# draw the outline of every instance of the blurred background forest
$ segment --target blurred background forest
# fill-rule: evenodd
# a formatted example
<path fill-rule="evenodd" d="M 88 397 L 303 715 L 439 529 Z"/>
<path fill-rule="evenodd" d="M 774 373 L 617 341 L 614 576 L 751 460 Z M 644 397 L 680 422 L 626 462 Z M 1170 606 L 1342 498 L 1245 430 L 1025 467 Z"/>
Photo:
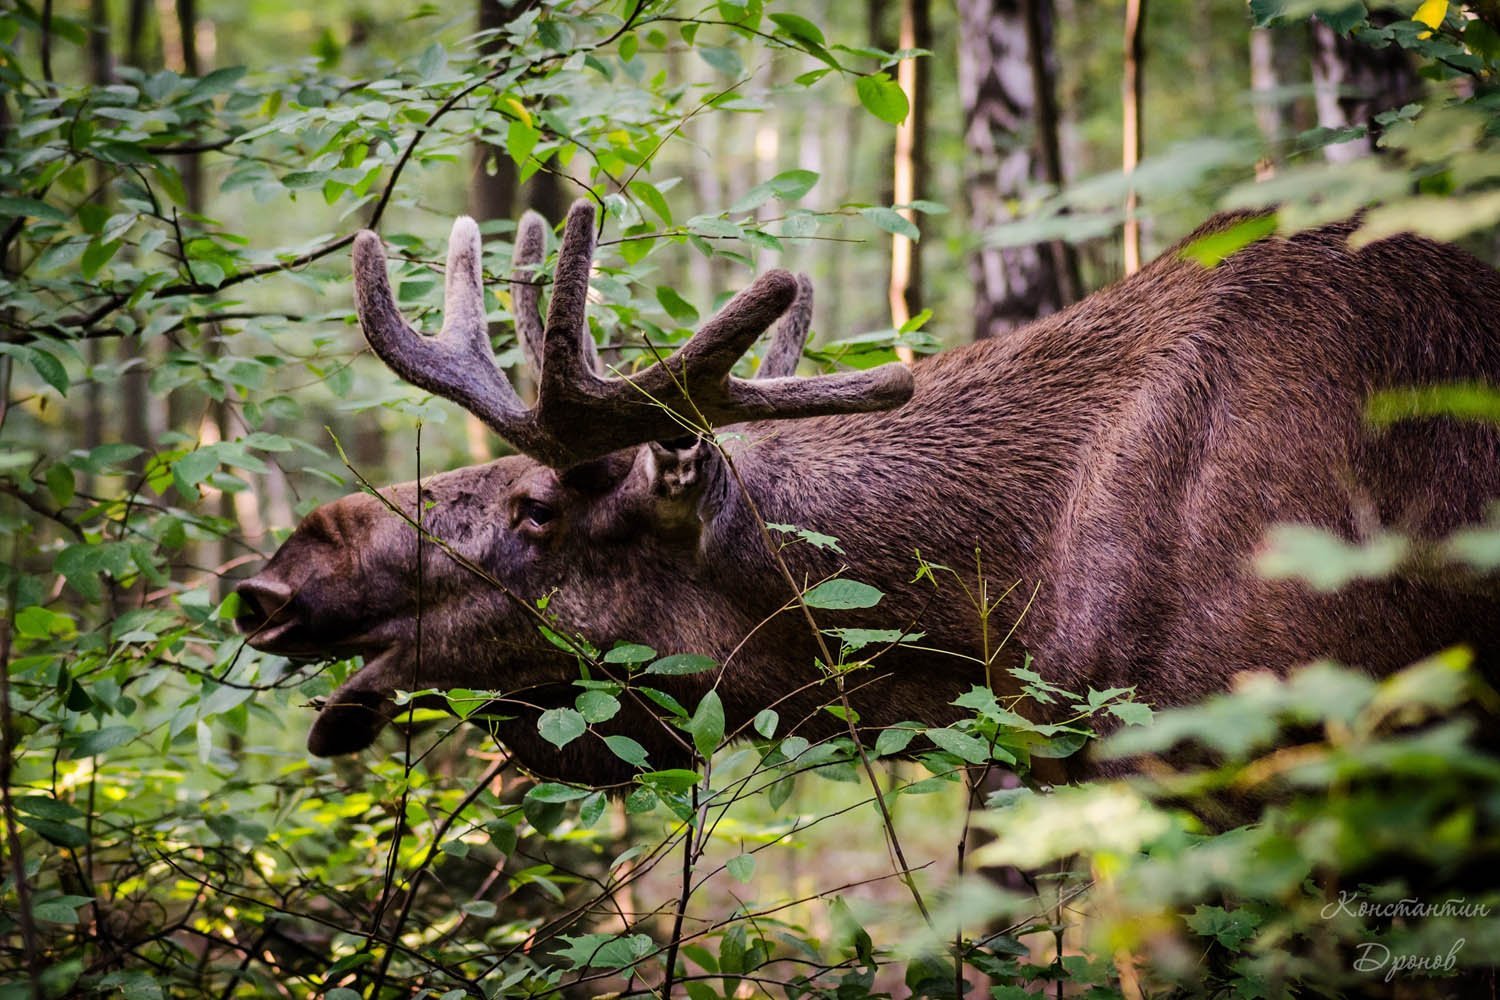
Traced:
<path fill-rule="evenodd" d="M 492 457 L 503 447 L 477 421 L 402 384 L 369 354 L 353 320 L 347 248 L 355 229 L 374 226 L 395 250 L 398 298 L 431 329 L 438 316 L 441 250 L 451 216 L 472 213 L 486 235 L 492 330 L 504 363 L 519 364 L 504 286 L 516 216 L 529 206 L 558 221 L 574 197 L 595 197 L 607 211 L 592 316 L 601 346 L 628 365 L 649 339 L 670 345 L 756 271 L 778 265 L 809 273 L 818 293 L 808 365 L 868 366 L 1006 332 L 1133 271 L 1221 208 L 1279 207 L 1272 223 L 1287 231 L 1366 208 L 1370 235 L 1416 227 L 1499 259 L 1500 8 L 1491 3 L 1354 3 L 1023 0 L 497 2 L 14 0 L 0 14 L 0 522 L 4 527 L 4 872 L 0 996 L 528 996 L 563 989 L 649 993 L 661 982 L 661 947 L 678 889 L 677 861 L 655 866 L 683 841 L 675 788 L 623 802 L 514 775 L 480 732 L 440 723 L 410 760 L 396 738 L 356 760 L 312 761 L 302 750 L 312 701 L 329 693 L 351 664 L 306 669 L 242 646 L 229 591 L 310 508 L 369 482 L 388 483 Z M 958 929 L 1009 916 L 1003 931 L 917 948 L 866 792 L 842 761 L 735 807 L 705 844 L 698 930 L 677 955 L 691 996 L 955 994 L 954 970 L 1017 991 L 1037 982 L 1143 996 L 1131 954 L 1155 952 L 1163 978 L 1261 997 L 1317 972 L 1320 948 L 1347 947 L 1355 926 L 1307 943 L 1320 902 L 1300 900 L 1297 822 L 1219 844 L 1214 864 L 1173 868 L 1158 851 L 1131 905 L 1106 895 L 1103 946 L 1075 930 L 1064 880 L 1041 914 L 973 887 L 951 892 L 945 911 Z M 969 821 L 958 776 L 931 763 L 893 765 L 898 823 L 928 890 L 949 887 Z M 1185 842 L 1202 832 L 1115 789 L 1076 803 L 1098 843 L 1041 810 L 1026 830 L 1055 847 L 1024 862 Z M 1392 825 L 1394 839 L 1424 838 L 1441 805 L 1500 782 L 1461 742 L 1429 749 L 1425 771 L 1364 757 L 1343 780 L 1421 785 L 1431 807 Z M 1332 712 L 1389 713 L 1380 691 L 1319 676 L 1255 709 L 1305 722 Z M 1446 712 L 1470 699 L 1451 658 L 1422 665 L 1419 703 Z M 1492 856 L 1492 827 L 1477 821 L 1430 838 L 1441 862 Z M 1316 546 L 1301 558 L 1366 576 L 1390 567 Z M 1187 898 L 1205 886 L 1243 894 L 1239 908 Z M 1500 415 L 1493 393 L 1465 400 L 1479 419 Z M 1474 559 L 1497 559 L 1492 534 L 1469 540 Z M 1472 960 L 1495 932 L 1470 929 Z M 1273 878 L 1249 857 L 1284 861 Z M 1194 249 L 1210 263 L 1233 245 Z"/>

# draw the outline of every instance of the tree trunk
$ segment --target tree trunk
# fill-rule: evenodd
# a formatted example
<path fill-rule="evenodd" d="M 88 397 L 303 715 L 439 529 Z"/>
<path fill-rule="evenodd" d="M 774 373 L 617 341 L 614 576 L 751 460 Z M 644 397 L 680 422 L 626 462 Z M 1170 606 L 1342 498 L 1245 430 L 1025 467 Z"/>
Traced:
<path fill-rule="evenodd" d="M 1051 3 L 1040 0 L 1024 0 L 1029 61 L 1036 104 L 1037 139 L 1043 179 L 1056 190 L 1062 190 L 1066 179 L 1061 156 L 1060 115 L 1056 98 L 1057 63 L 1053 39 L 1055 12 Z M 1082 298 L 1083 291 L 1076 251 L 1072 244 L 1058 240 L 1049 244 L 1057 276 L 1061 305 L 1067 305 Z"/>
<path fill-rule="evenodd" d="M 1141 119 L 1143 90 L 1144 26 L 1147 0 L 1126 0 L 1122 89 L 1123 121 L 1122 168 L 1128 182 L 1139 163 L 1143 148 Z M 1138 195 L 1132 183 L 1127 189 L 1123 238 L 1124 271 L 1128 275 L 1136 273 L 1142 265 L 1141 231 L 1138 216 Z"/>
<path fill-rule="evenodd" d="M 1253 28 L 1250 35 L 1249 50 L 1252 97 L 1256 121 L 1266 145 L 1266 154 L 1258 160 L 1256 167 L 1257 180 L 1267 180 L 1275 175 L 1278 159 L 1277 148 L 1288 132 L 1288 118 L 1285 104 L 1276 92 L 1282 87 L 1276 57 L 1276 36 L 1272 28 Z"/>
<path fill-rule="evenodd" d="M 896 130 L 893 182 L 893 202 L 901 206 L 926 197 L 928 109 L 930 86 L 930 59 L 906 59 L 898 64 L 898 82 L 908 101 L 909 113 Z M 888 295 L 893 327 L 899 328 L 922 310 L 922 265 L 921 244 L 904 235 L 893 233 Z M 902 0 L 899 45 L 901 49 L 932 49 L 932 35 L 928 0 Z M 908 208 L 897 209 L 908 220 L 915 221 L 915 210 Z M 909 348 L 900 348 L 902 361 L 911 362 L 914 358 Z"/>
<path fill-rule="evenodd" d="M 1358 126 L 1367 127 L 1367 135 L 1323 147 L 1324 158 L 1333 163 L 1347 162 L 1374 153 L 1380 132 L 1372 120 L 1378 112 L 1398 108 L 1421 97 L 1422 87 L 1406 51 L 1395 45 L 1377 49 L 1338 34 L 1321 21 L 1313 20 L 1311 24 L 1312 73 L 1319 126 L 1335 130 Z M 1387 23 L 1397 16 L 1376 11 L 1370 16 L 1373 23 Z"/>
<path fill-rule="evenodd" d="M 152 347 L 135 336 L 120 339 L 117 357 L 122 362 L 121 401 L 123 416 L 121 431 L 123 441 L 150 451 L 165 418 L 161 411 L 160 401 L 149 393 L 149 373 L 152 368 Z M 124 40 L 124 63 L 135 68 L 146 69 L 146 39 L 151 8 L 147 0 L 129 0 Z"/>
<path fill-rule="evenodd" d="M 111 59 L 109 29 L 109 13 L 106 0 L 89 0 L 89 30 L 87 48 L 88 74 L 91 85 L 99 90 L 107 87 L 111 81 L 113 70 Z M 102 382 L 96 375 L 88 379 L 85 397 L 85 411 L 83 431 L 84 447 L 91 450 L 102 442 L 105 420 Z M 110 192 L 108 186 L 109 174 L 102 164 L 95 163 L 93 173 L 93 185 L 97 193 L 96 200 L 102 203 L 110 200 Z M 85 348 L 85 357 L 91 370 L 98 367 L 103 357 L 100 340 L 89 339 Z"/>
<path fill-rule="evenodd" d="M 1015 218 L 1007 204 L 1026 197 L 1038 184 L 1049 180 L 1038 124 L 1040 104 L 1031 54 L 1030 36 L 1050 42 L 1052 17 L 1051 0 L 959 0 L 959 90 L 965 113 L 965 140 L 970 166 L 966 184 L 973 232 L 980 233 Z M 998 248 L 981 246 L 971 258 L 970 270 L 975 292 L 975 338 L 996 336 L 1066 305 L 1063 277 L 1054 248 L 1044 245 Z M 1034 4 L 1034 27 L 1028 32 L 1028 7 Z M 1050 64 L 1051 52 L 1037 52 L 1043 66 Z"/>

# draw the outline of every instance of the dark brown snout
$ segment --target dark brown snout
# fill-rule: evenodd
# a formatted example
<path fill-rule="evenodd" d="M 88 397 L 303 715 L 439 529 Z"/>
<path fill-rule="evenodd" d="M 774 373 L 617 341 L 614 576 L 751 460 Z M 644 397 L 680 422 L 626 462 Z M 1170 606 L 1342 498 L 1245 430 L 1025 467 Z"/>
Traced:
<path fill-rule="evenodd" d="M 296 590 L 269 569 L 239 584 L 235 591 L 240 601 L 240 608 L 235 620 L 236 625 L 252 647 L 265 651 L 293 655 L 314 655 L 317 651 L 304 608 L 298 600 Z"/>

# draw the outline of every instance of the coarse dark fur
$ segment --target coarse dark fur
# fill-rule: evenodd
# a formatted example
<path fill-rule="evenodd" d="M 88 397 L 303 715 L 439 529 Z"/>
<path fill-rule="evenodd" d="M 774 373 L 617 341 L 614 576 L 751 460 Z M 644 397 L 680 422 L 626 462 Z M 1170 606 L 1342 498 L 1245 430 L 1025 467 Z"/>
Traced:
<path fill-rule="evenodd" d="M 1486 669 L 1500 658 L 1500 590 L 1494 577 L 1433 582 L 1414 573 L 1319 594 L 1298 581 L 1262 579 L 1253 560 L 1269 526 L 1305 522 L 1355 540 L 1386 529 L 1429 540 L 1481 519 L 1500 495 L 1500 429 L 1482 422 L 1418 418 L 1375 429 L 1364 419 L 1367 399 L 1375 390 L 1461 381 L 1500 384 L 1500 274 L 1457 248 L 1403 235 L 1351 251 L 1348 224 L 1256 243 L 1209 270 L 1170 251 L 1138 273 L 1006 338 L 961 347 L 915 365 L 915 397 L 895 411 L 742 424 L 728 445 L 733 471 L 711 450 L 639 445 L 562 473 L 522 456 L 426 479 L 424 526 L 494 579 L 486 583 L 437 545 L 424 546 L 420 670 L 416 655 L 416 533 L 372 496 L 355 495 L 314 510 L 258 576 L 243 586 L 252 645 L 303 655 L 364 653 L 368 662 L 324 708 L 308 740 L 314 754 L 352 753 L 370 744 L 393 713 L 392 691 L 461 686 L 515 692 L 498 735 L 527 767 L 544 775 L 600 785 L 628 781 L 629 769 L 592 736 L 557 750 L 535 731 L 538 710 L 572 701 L 577 664 L 539 635 L 533 602 L 550 594 L 546 613 L 604 650 L 620 640 L 719 658 L 722 671 L 652 680 L 690 707 L 716 683 L 733 733 L 767 705 L 810 740 L 844 727 L 821 707 L 833 697 L 816 664 L 817 647 L 773 559 L 755 517 L 835 535 L 844 555 L 796 542 L 780 549 L 799 583 L 841 570 L 886 592 L 874 610 L 818 613 L 824 625 L 917 629 L 932 652 L 895 647 L 849 678 L 863 730 L 914 719 L 940 725 L 962 714 L 949 703 L 986 676 L 977 661 L 1012 630 L 1001 666 L 1030 653 L 1043 676 L 1070 690 L 1130 685 L 1154 705 L 1182 704 L 1227 686 L 1241 670 L 1282 670 L 1325 656 L 1382 674 L 1453 643 L 1469 643 Z M 684 762 L 682 737 L 629 697 L 621 714 L 596 729 L 636 737 L 659 769 Z M 918 581 L 916 552 L 977 584 L 976 552 L 993 595 L 1016 583 L 983 636 L 974 609 L 949 573 Z M 393 503 L 415 515 L 413 484 L 384 491 Z"/>

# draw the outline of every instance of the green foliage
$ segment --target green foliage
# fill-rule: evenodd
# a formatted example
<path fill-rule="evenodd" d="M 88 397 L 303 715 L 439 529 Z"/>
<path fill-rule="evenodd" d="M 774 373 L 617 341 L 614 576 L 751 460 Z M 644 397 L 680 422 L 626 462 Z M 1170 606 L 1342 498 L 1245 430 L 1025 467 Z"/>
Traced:
<path fill-rule="evenodd" d="M 598 656 L 628 680 L 587 679 L 540 714 L 539 732 L 560 749 L 585 746 L 630 698 L 651 704 L 694 753 L 693 768 L 662 769 L 630 735 L 602 735 L 603 746 L 636 772 L 615 795 L 512 775 L 480 726 L 459 726 L 418 696 L 440 694 L 453 716 L 483 720 L 503 691 L 414 692 L 398 700 L 414 735 L 391 754 L 329 765 L 301 753 L 303 708 L 333 692 L 353 663 L 300 664 L 246 648 L 219 579 L 275 540 L 242 538 L 234 501 L 279 485 L 289 495 L 275 528 L 347 481 L 324 426 L 353 442 L 366 428 L 440 426 L 448 409 L 371 373 L 352 327 L 345 250 L 356 227 L 377 227 L 393 249 L 396 294 L 429 327 L 435 325 L 440 243 L 477 139 L 526 179 L 556 175 L 607 209 L 591 330 L 629 369 L 679 342 L 712 304 L 680 289 L 685 257 L 742 278 L 762 255 L 803 253 L 831 239 L 942 238 L 942 204 L 884 205 L 833 165 L 776 164 L 713 204 L 691 191 L 694 124 L 760 115 L 779 102 L 831 103 L 883 137 L 910 113 L 894 65 L 930 55 L 851 43 L 867 26 L 756 0 L 702 4 L 536 4 L 484 38 L 436 4 L 401 9 L 381 25 L 319 25 L 298 47 L 282 38 L 291 10 L 222 11 L 222 48 L 249 63 L 202 72 L 118 65 L 108 86 L 87 85 L 90 31 L 78 5 L 13 4 L 0 13 L 0 95 L 7 115 L 0 164 L 1 591 L 5 596 L 6 863 L 0 886 L 0 997 L 64 996 L 529 997 L 676 986 L 695 1000 L 777 988 L 789 996 L 954 995 L 956 980 L 987 976 L 996 998 L 1062 982 L 1102 997 L 1121 989 L 1122 953 L 1154 984 L 1245 995 L 1345 987 L 1363 941 L 1399 954 L 1436 953 L 1463 936 L 1460 965 L 1497 948 L 1487 922 L 1466 914 L 1392 918 L 1359 906 L 1452 892 L 1494 906 L 1493 888 L 1472 874 L 1493 860 L 1497 762 L 1466 720 L 1490 704 L 1453 650 L 1379 684 L 1327 664 L 1154 717 L 1128 690 L 1065 692 L 1028 662 L 1008 669 L 985 575 L 921 563 L 918 574 L 973 612 L 991 648 L 959 722 L 868 728 L 846 696 L 889 648 L 924 641 L 900 621 L 858 629 L 825 624 L 825 612 L 880 611 L 880 590 L 838 575 L 787 599 L 814 617 L 826 649 L 818 690 L 841 735 L 812 743 L 774 706 L 729 732 L 717 659 L 623 643 Z M 1455 16 L 1373 27 L 1353 4 L 1338 26 L 1414 54 L 1435 84 L 1432 96 L 1381 121 L 1388 157 L 1337 171 L 1307 161 L 1328 135 L 1296 136 L 1277 184 L 1248 185 L 1255 150 L 1234 136 L 1195 141 L 1147 162 L 1130 181 L 1153 206 L 1196 186 L 1228 205 L 1281 205 L 1273 225 L 1286 230 L 1371 204 L 1362 239 L 1410 225 L 1453 238 L 1497 222 L 1494 87 L 1500 40 L 1483 21 Z M 869 856 L 928 835 L 950 850 L 966 820 L 933 821 L 996 765 L 1025 779 L 974 821 L 1001 834 L 982 858 L 1047 866 L 1077 852 L 1093 886 L 1063 872 L 1049 912 L 906 865 L 780 886 L 774 874 L 848 810 Z M 1426 551 L 1398 538 L 1348 540 L 1290 527 L 1270 539 L 1266 570 L 1331 588 L 1419 564 L 1455 572 L 1500 566 L 1500 527 L 1493 519 Z M 1126 180 L 1107 176 L 1073 185 L 990 242 L 1112 233 Z M 1117 754 L 1203 753 L 1202 767 L 1049 792 L 1035 775 L 1080 752 L 1102 730 Z M 815 365 L 865 368 L 940 344 L 926 310 L 898 328 L 823 339 L 807 353 Z M 1494 421 L 1493 386 L 1393 390 L 1371 401 L 1377 423 L 1438 414 Z M 1025 945 L 1059 932 L 1066 899 L 1084 920 L 1083 953 L 1033 962 Z M 494 280 L 488 304 L 502 364 L 517 363 L 508 296 Z M 1270 229 L 1262 220 L 1189 249 L 1208 267 Z M 776 543 L 843 554 L 839 539 L 796 525 L 767 524 Z M 511 224 L 486 220 L 486 274 L 508 270 Z M 245 56 L 246 16 L 277 23 L 273 41 Z M 698 697 L 679 700 L 652 686 L 656 677 L 690 677 Z M 767 59 L 791 70 L 769 91 L 747 85 Z M 416 456 L 418 473 L 459 459 L 454 445 Z M 926 950 L 910 943 L 929 909 L 935 930 Z M 620 903 L 665 883 L 669 902 Z M 1015 924 L 976 938 L 975 927 L 1005 913 Z M 881 908 L 860 902 L 866 886 L 889 887 Z M 842 827 L 825 855 L 849 859 Z M 1251 5 L 1261 19 L 1307 11 Z"/>

